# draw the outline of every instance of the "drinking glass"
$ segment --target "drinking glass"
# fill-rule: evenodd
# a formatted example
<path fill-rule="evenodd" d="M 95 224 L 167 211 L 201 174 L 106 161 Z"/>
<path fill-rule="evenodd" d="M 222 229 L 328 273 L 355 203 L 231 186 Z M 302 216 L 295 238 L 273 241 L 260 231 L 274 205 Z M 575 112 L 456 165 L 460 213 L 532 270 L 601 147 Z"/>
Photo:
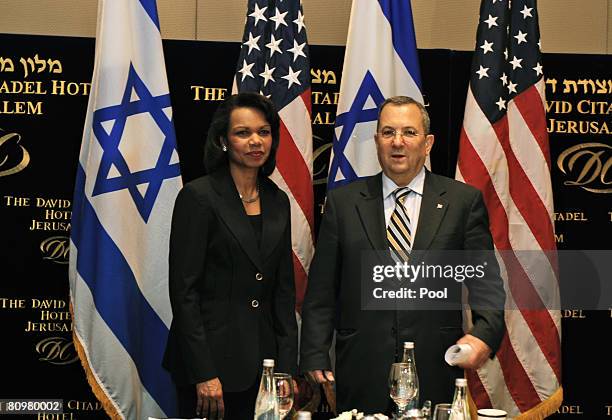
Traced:
<path fill-rule="evenodd" d="M 405 409 L 416 396 L 418 386 L 416 373 L 409 363 L 393 363 L 390 370 L 389 377 L 390 396 L 398 407 L 398 417 L 402 416 Z"/>
<path fill-rule="evenodd" d="M 436 404 L 434 411 L 434 415 L 433 420 L 449 420 L 451 416 L 452 410 L 452 405 L 448 403 L 443 403 L 439 404 Z"/>
<path fill-rule="evenodd" d="M 274 373 L 274 379 L 276 384 L 277 398 L 279 410 L 280 418 L 281 420 L 284 419 L 291 409 L 293 405 L 294 399 L 293 381 L 291 375 L 284 373 Z"/>

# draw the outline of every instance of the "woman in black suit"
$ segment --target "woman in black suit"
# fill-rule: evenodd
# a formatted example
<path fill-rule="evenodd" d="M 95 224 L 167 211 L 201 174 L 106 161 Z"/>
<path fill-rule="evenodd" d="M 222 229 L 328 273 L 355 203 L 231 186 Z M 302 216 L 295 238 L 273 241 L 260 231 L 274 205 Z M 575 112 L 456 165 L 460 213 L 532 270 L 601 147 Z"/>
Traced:
<path fill-rule="evenodd" d="M 186 184 L 177 197 L 173 214 L 170 245 L 170 294 L 173 316 L 164 363 L 177 385 L 179 402 L 179 416 L 184 417 L 204 416 L 210 418 L 241 419 L 252 418 L 263 358 L 276 359 L 276 370 L 295 375 L 297 368 L 297 333 L 290 223 L 290 210 L 288 198 L 268 177 L 275 168 L 275 156 L 279 143 L 279 117 L 269 99 L 251 92 L 230 96 L 216 111 L 208 133 L 204 161 L 208 175 Z"/>

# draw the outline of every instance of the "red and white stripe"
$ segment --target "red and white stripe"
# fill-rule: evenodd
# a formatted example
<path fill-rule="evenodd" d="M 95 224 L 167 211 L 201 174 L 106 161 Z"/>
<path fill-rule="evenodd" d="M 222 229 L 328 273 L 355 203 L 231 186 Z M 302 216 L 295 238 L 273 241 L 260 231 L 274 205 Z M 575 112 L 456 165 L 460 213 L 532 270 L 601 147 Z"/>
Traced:
<path fill-rule="evenodd" d="M 307 283 L 307 275 L 314 251 L 314 223 L 313 170 L 312 165 L 313 157 L 312 144 L 311 107 L 311 90 L 308 89 L 279 111 L 281 122 L 280 134 L 281 138 L 276 158 L 276 169 L 270 178 L 289 195 L 291 207 L 292 241 L 296 290 L 296 309 L 300 313 Z"/>
<path fill-rule="evenodd" d="M 546 308 L 560 308 L 555 253 L 551 252 L 540 253 L 524 251 L 554 251 L 553 199 L 550 172 L 551 167 L 545 116 L 544 80 L 537 83 L 508 102 L 508 111 L 504 117 L 492 125 L 481 110 L 470 89 L 467 97 L 456 178 L 482 190 L 489 214 L 491 229 L 507 293 L 507 308 L 517 308 L 506 311 L 505 318 L 507 331 L 496 357 L 475 373 L 468 373 L 471 394 L 478 408 L 494 406 L 506 410 L 511 418 L 526 412 L 552 396 L 561 387 L 561 340 L 560 311 Z"/>

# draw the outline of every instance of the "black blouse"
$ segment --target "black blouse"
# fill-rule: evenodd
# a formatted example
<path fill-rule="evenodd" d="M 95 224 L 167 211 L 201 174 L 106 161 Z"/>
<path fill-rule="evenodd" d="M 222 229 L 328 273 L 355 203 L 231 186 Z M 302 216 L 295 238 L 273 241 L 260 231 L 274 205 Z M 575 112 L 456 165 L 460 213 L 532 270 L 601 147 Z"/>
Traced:
<path fill-rule="evenodd" d="M 261 214 L 256 214 L 258 215 L 248 215 L 250 221 L 254 231 L 256 238 L 258 246 L 259 247 L 261 247 L 262 231 L 262 218 Z"/>

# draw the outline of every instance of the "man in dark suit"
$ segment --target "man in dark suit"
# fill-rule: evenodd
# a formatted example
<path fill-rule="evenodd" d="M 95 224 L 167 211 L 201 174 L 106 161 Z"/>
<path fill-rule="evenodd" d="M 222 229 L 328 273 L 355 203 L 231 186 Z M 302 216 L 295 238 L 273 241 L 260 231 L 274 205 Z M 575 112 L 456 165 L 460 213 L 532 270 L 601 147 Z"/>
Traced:
<path fill-rule="evenodd" d="M 429 116 L 421 104 L 408 97 L 394 97 L 385 101 L 380 108 L 375 141 L 382 172 L 329 192 L 314 258 L 310 269 L 309 282 L 303 308 L 300 369 L 310 373 L 320 383 L 337 380 L 336 390 L 338 412 L 354 408 L 370 413 L 387 411 L 390 406 L 388 376 L 391 364 L 400 359 L 403 341 L 415 341 L 421 400 L 430 399 L 434 404 L 452 400 L 455 377 L 463 377 L 462 369 L 476 369 L 482 366 L 498 347 L 504 333 L 503 310 L 505 295 L 495 258 L 490 259 L 487 276 L 477 281 L 466 282 L 471 302 L 476 299 L 486 303 L 484 308 L 471 313 L 472 328 L 464 334 L 462 312 L 457 310 L 363 310 L 361 299 L 362 259 L 367 251 L 395 250 L 398 256 L 420 250 L 436 251 L 449 250 L 493 250 L 493 245 L 488 223 L 488 215 L 480 192 L 472 187 L 451 179 L 433 174 L 423 168 L 435 138 L 429 132 Z M 456 367 L 446 365 L 443 353 L 454 343 L 468 343 L 473 350 L 468 360 Z M 405 239 L 398 238 L 389 232 L 394 221 L 396 206 L 402 206 L 404 227 L 395 226 L 395 230 L 405 232 Z M 334 330 L 336 334 L 336 358 L 334 379 L 329 353 Z M 452 294 L 460 295 L 461 285 L 451 280 Z M 397 202 L 396 191 L 403 186 L 409 188 Z"/>

